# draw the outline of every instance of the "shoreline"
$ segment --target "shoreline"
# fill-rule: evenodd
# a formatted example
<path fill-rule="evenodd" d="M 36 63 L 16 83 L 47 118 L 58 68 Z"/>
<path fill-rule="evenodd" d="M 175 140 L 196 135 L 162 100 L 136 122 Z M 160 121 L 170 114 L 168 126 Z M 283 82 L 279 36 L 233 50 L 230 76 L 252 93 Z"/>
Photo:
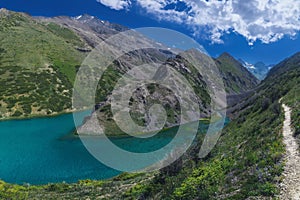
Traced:
<path fill-rule="evenodd" d="M 85 138 L 92 137 L 97 137 L 102 138 L 100 137 L 117 138 L 127 138 L 134 137 L 122 132 L 122 133 L 111 134 L 106 136 L 105 136 L 102 134 L 78 134 L 77 131 L 77 126 L 70 134 L 74 135 L 74 136 L 79 138 L 82 137 L 87 137 Z M 185 124 L 177 124 L 163 129 L 158 131 L 156 134 L 153 134 L 156 132 L 138 133 L 134 134 L 137 136 L 141 135 L 146 136 L 153 136 L 160 132 L 163 131 L 167 131 L 174 128 L 181 126 L 183 126 L 189 124 L 190 123 Z M 199 121 L 199 123 L 205 123 L 209 124 L 211 120 L 208 118 L 200 118 Z M 191 123 L 195 123 L 196 121 L 194 122 L 189 122 Z"/>
<path fill-rule="evenodd" d="M 87 111 L 92 109 L 89 108 L 83 108 L 85 109 L 76 110 L 64 111 L 53 114 L 46 115 L 38 114 L 33 114 L 28 116 L 14 117 L 2 118 L 1 117 L 0 122 L 8 121 L 10 121 L 17 120 L 15 121 L 24 120 L 28 120 L 44 118 L 49 118 L 56 117 L 67 114 L 82 112 Z"/>

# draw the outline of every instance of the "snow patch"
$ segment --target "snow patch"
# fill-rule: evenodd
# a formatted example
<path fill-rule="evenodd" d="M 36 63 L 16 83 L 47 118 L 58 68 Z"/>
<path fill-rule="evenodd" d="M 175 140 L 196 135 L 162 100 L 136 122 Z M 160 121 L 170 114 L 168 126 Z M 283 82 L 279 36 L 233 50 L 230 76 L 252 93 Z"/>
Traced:
<path fill-rule="evenodd" d="M 243 66 L 248 69 L 256 69 L 254 65 L 245 61 L 244 60 Z"/>
<path fill-rule="evenodd" d="M 77 20 L 78 20 L 83 17 L 82 16 L 82 15 L 80 15 L 74 18 Z"/>

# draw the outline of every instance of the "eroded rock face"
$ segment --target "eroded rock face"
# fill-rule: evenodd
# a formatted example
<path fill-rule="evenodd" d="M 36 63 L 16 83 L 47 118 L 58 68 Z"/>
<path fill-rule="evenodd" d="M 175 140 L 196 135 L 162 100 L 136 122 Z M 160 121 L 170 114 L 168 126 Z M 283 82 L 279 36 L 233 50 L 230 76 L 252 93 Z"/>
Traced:
<path fill-rule="evenodd" d="M 111 129 L 109 132 L 113 134 L 121 131 L 116 127 L 119 125 L 125 127 L 131 120 L 139 126 L 145 127 L 150 126 L 154 126 L 146 130 L 151 131 L 155 131 L 158 126 L 160 127 L 160 123 L 150 125 L 153 121 L 157 120 L 157 116 L 152 119 L 150 110 L 153 105 L 158 104 L 162 106 L 166 115 L 166 119 L 161 118 L 159 121 L 165 121 L 163 128 L 167 128 L 197 120 L 200 118 L 209 118 L 211 114 L 211 110 L 210 105 L 211 101 L 211 97 L 209 93 L 209 88 L 215 87 L 213 80 L 207 81 L 203 74 L 199 73 L 196 67 L 185 58 L 190 56 L 202 61 L 196 63 L 204 66 L 199 67 L 204 71 L 201 73 L 206 73 L 207 68 L 205 67 L 208 63 L 207 57 L 199 52 L 191 50 L 181 55 L 171 56 L 159 65 L 153 67 L 156 72 L 155 77 L 156 81 L 166 79 L 169 75 L 168 69 L 173 70 L 183 76 L 182 79 L 186 79 L 196 96 L 194 96 L 180 85 L 181 80 L 174 77 L 170 78 L 168 84 L 181 91 L 183 95 L 176 94 L 169 88 L 156 84 L 147 84 L 126 92 L 130 92 L 131 98 L 128 98 L 128 106 L 124 105 L 119 109 L 129 113 L 131 119 L 127 122 L 124 116 L 114 115 L 111 111 L 111 93 L 109 92 L 104 106 L 98 110 L 98 118 L 105 130 Z M 138 50 L 125 55 L 115 61 L 114 68 L 119 75 L 119 78 L 134 66 L 144 62 L 158 62 L 157 58 L 166 58 L 167 55 L 155 50 Z M 238 73 L 234 75 L 225 73 L 227 69 L 221 69 L 224 65 L 216 63 L 216 69 L 220 69 L 221 78 L 224 80 L 224 87 L 228 93 L 233 93 L 244 92 L 253 87 L 259 82 L 248 72 L 239 77 Z M 181 102 L 191 102 L 196 102 L 199 108 L 193 107 L 189 107 L 183 116 L 181 112 Z M 231 57 L 227 58 L 231 61 L 226 61 L 227 57 L 221 61 L 227 64 L 234 62 L 235 65 L 225 67 L 235 67 L 240 71 L 241 65 Z M 239 80 L 244 76 L 250 75 L 247 82 L 241 84 Z M 138 79 L 146 75 L 142 72 L 131 75 Z M 195 112 L 198 108 L 200 111 L 200 116 Z M 227 83 L 234 81 L 234 86 Z M 234 88 L 238 88 L 238 91 L 234 91 Z M 124 129 L 131 130 L 129 127 Z M 118 121 L 116 124 L 114 120 Z M 216 71 L 215 73 L 220 73 Z"/>
<path fill-rule="evenodd" d="M 199 73 L 195 73 L 195 68 L 191 65 L 189 65 L 187 60 L 177 55 L 176 57 L 167 59 L 166 62 L 156 66 L 154 78 L 157 81 L 162 80 L 168 77 L 167 83 L 170 87 L 153 83 L 145 84 L 141 84 L 140 86 L 129 91 L 121 91 L 120 95 L 125 92 L 129 92 L 128 103 L 116 109 L 121 112 L 113 114 L 111 110 L 112 96 L 111 92 L 106 98 L 106 101 L 99 106 L 94 106 L 97 108 L 92 116 L 80 129 L 80 134 L 88 133 L 95 133 L 97 130 L 97 117 L 102 127 L 111 134 L 119 133 L 121 131 L 116 127 L 121 124 L 124 128 L 122 130 L 127 129 L 129 125 L 124 116 L 118 116 L 119 113 L 125 111 L 129 113 L 131 120 L 139 126 L 148 128 L 148 132 L 156 131 L 157 129 L 173 127 L 182 123 L 187 123 L 193 121 L 199 120 L 199 117 L 209 117 L 210 115 L 210 97 L 206 88 L 207 86 Z M 183 87 L 184 83 L 182 83 L 174 77 L 169 77 L 168 71 L 164 70 L 166 66 L 180 74 L 185 78 L 194 91 L 194 95 Z M 130 64 L 128 60 L 128 55 L 125 56 L 119 60 L 116 68 L 120 71 L 127 69 Z M 149 52 L 133 52 L 131 55 L 131 61 L 138 62 L 138 59 L 134 60 L 134 59 L 138 54 L 140 59 L 148 59 L 150 62 L 150 57 L 143 57 L 148 54 L 149 56 Z M 160 105 L 164 111 L 165 119 L 152 110 L 154 105 Z M 142 72 L 133 74 L 134 78 L 141 78 L 146 75 Z M 184 113 L 182 116 L 182 102 L 186 102 Z M 197 107 L 192 107 L 193 103 L 191 101 L 196 102 Z M 180 94 L 178 95 L 173 92 L 177 90 Z M 201 112 L 200 116 L 198 112 L 199 108 Z M 154 52 L 157 54 L 160 52 Z"/>
<path fill-rule="evenodd" d="M 164 128 L 170 127 L 196 120 L 200 117 L 210 117 L 211 112 L 210 103 L 210 97 L 207 83 L 203 75 L 186 59 L 180 55 L 175 56 L 172 52 L 165 50 L 164 46 L 142 36 L 137 38 L 137 43 L 141 43 L 145 46 L 154 46 L 157 48 L 139 49 L 124 53 L 121 57 L 117 58 L 110 67 L 110 72 L 104 80 L 99 82 L 99 87 L 97 92 L 96 103 L 104 100 L 104 105 L 100 106 L 91 117 L 80 129 L 80 134 L 99 134 L 97 119 L 104 130 L 112 134 L 123 131 L 116 127 L 122 122 L 125 127 L 127 122 L 122 116 L 111 113 L 111 102 L 112 92 L 119 78 L 135 67 L 145 64 L 157 63 L 157 79 L 164 79 L 167 75 L 160 69 L 164 66 L 170 68 L 183 76 L 194 90 L 196 96 L 189 95 L 185 89 L 180 87 L 175 79 L 171 80 L 170 84 L 182 90 L 184 94 L 182 98 L 165 87 L 153 84 L 143 85 L 131 91 L 132 96 L 128 102 L 128 106 L 123 106 L 137 126 L 149 126 L 154 127 L 147 129 L 151 131 L 161 125 L 158 121 L 165 120 Z M 39 18 L 40 21 L 56 23 L 61 25 L 76 32 L 80 37 L 86 43 L 86 47 L 81 47 L 78 51 L 88 52 L 105 40 L 121 32 L 129 30 L 123 26 L 107 22 L 88 15 L 83 15 L 74 18 L 66 17 L 44 18 Z M 227 53 L 216 60 L 216 65 L 219 69 L 225 84 L 226 91 L 231 94 L 237 94 L 248 90 L 255 86 L 258 82 L 248 71 L 243 68 L 241 64 Z M 157 104 L 161 105 L 166 115 L 166 119 L 151 115 L 151 110 L 152 106 Z M 197 51 L 191 50 L 184 53 L 190 53 L 194 55 L 196 59 L 203 59 L 202 68 L 205 74 L 207 60 L 214 60 L 210 58 L 206 59 L 207 56 Z M 183 118 L 182 115 L 180 102 L 184 100 L 187 102 L 196 102 L 199 108 L 191 106 Z M 125 44 L 130 46 L 130 37 L 126 42 L 126 37 L 121 39 Z M 133 75 L 138 79 L 146 75 L 142 73 Z M 200 115 L 195 112 L 198 108 L 200 111 Z M 214 82 L 208 82 L 210 86 Z M 115 124 L 115 120 L 120 121 Z M 232 74 L 230 71 L 237 72 Z"/>

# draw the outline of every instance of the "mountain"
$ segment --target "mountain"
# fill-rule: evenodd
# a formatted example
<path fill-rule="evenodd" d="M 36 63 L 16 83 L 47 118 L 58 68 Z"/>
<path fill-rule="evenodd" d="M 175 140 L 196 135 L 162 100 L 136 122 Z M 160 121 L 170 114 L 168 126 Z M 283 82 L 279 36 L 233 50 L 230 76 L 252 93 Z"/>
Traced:
<path fill-rule="evenodd" d="M 161 103 L 166 110 L 168 116 L 166 120 L 165 128 L 168 128 L 176 126 L 182 123 L 181 108 L 176 96 L 173 93 L 158 85 L 150 85 L 140 88 L 134 92 L 130 100 L 131 117 L 141 126 L 150 125 L 151 119 L 148 114 L 148 110 L 154 103 Z M 210 104 L 211 101 L 207 85 L 202 75 L 198 73 L 197 69 L 203 64 L 201 72 L 205 72 L 203 66 L 206 66 L 204 60 L 208 59 L 205 55 L 196 50 L 184 51 L 185 57 L 178 55 L 175 57 L 169 58 L 166 62 L 162 63 L 162 66 L 167 66 L 172 68 L 182 74 L 193 88 L 198 98 L 197 102 L 201 112 L 200 118 L 209 118 L 211 113 Z M 225 53 L 215 60 L 211 60 L 211 62 L 215 62 L 218 72 L 223 80 L 225 89 L 228 95 L 241 94 L 254 88 L 258 84 L 258 80 L 230 55 Z M 104 129 L 105 134 L 113 135 L 122 134 L 122 132 L 115 123 L 116 122 L 112 119 L 111 106 L 111 98 L 108 91 L 104 96 L 106 100 L 100 103 L 101 104 L 100 108 L 95 111 L 91 117 L 79 130 L 80 134 L 99 134 L 97 130 L 98 120 L 94 120 L 97 118 Z M 196 66 L 187 59 L 190 55 L 199 60 L 203 60 L 198 63 L 198 67 Z M 122 63 L 124 63 L 122 56 L 119 60 Z M 122 121 L 127 124 L 129 124 L 123 119 Z M 179 90 L 183 90 L 180 87 Z M 192 98 L 189 95 L 188 98 Z"/>
<path fill-rule="evenodd" d="M 58 17 L 49 18 L 43 17 L 36 17 L 35 19 L 40 22 L 43 23 L 54 23 L 73 31 L 74 32 L 80 36 L 86 43 L 86 44 L 92 48 L 94 48 L 101 42 L 109 37 L 122 31 L 124 31 L 128 30 L 128 28 L 124 26 L 117 24 L 109 23 L 111 22 L 101 20 L 96 17 L 85 14 L 77 17 L 60 16 Z"/>
<path fill-rule="evenodd" d="M 73 89 L 73 83 L 75 79 L 76 73 L 84 59 L 94 47 L 105 39 L 121 30 L 127 30 L 127 28 L 99 20 L 87 15 L 77 19 L 68 17 L 44 18 L 43 17 L 33 18 L 26 14 L 1 9 L 0 14 L 0 38 L 3 38 L 0 45 L 0 68 L 1 74 L 6 74 L 0 78 L 1 85 L 0 88 L 1 93 L 0 98 L 1 107 L 0 114 L 0 118 L 15 118 L 48 115 L 51 115 L 63 112 L 68 112 L 72 111 L 72 105 L 71 101 Z M 151 61 L 157 61 L 158 59 L 165 58 L 165 54 L 158 51 L 147 52 L 140 51 L 136 61 L 140 59 Z M 103 93 L 109 89 L 106 86 Z"/>
<path fill-rule="evenodd" d="M 250 90 L 252 91 L 233 106 L 231 120 L 228 125 L 224 128 L 216 146 L 205 158 L 199 158 L 198 154 L 205 135 L 199 134 L 190 148 L 179 160 L 167 167 L 157 172 L 124 174 L 109 180 L 98 181 L 86 180 L 72 184 L 60 183 L 41 186 L 19 185 L 13 185 L 0 181 L 0 199 L 119 199 L 267 199 L 276 198 L 279 193 L 285 164 L 284 160 L 285 148 L 283 142 L 282 131 L 284 116 L 279 100 L 291 107 L 292 111 L 292 126 L 295 132 L 295 136 L 300 139 L 300 90 L 300 52 L 273 67 L 264 80 L 257 85 L 258 80 L 229 54 L 225 53 L 215 60 L 224 81 L 227 94 L 240 94 Z M 98 42 L 121 30 L 119 26 L 108 25 L 90 16 L 84 16 L 73 18 L 66 17 L 46 18 L 34 18 L 22 13 L 17 13 L 0 9 L 0 69 L 1 73 L 0 94 L 1 112 L 2 118 L 52 114 L 71 109 L 71 91 L 76 72 L 82 61 Z M 156 77 L 161 79 L 166 65 L 186 78 L 195 91 L 198 103 L 203 112 L 209 116 L 209 97 L 207 88 L 201 76 L 195 72 L 195 65 L 181 55 L 176 56 L 159 49 L 141 49 L 125 54 L 115 61 L 100 81 L 100 86 L 97 91 L 97 102 L 104 103 L 104 106 L 99 105 L 95 112 L 100 113 L 100 121 L 108 122 L 111 91 L 118 78 L 130 69 L 132 64 L 160 62 L 159 71 Z M 177 101 L 169 90 L 154 84 L 150 84 L 133 92 L 131 101 L 132 115 L 136 122 L 142 124 L 147 123 L 143 110 L 135 107 L 137 104 L 148 105 L 144 102 L 154 103 L 155 95 L 167 108 L 169 126 L 176 124 L 177 107 Z M 209 59 L 199 52 L 188 50 L 185 54 L 196 54 L 196 58 Z M 142 40 L 147 43 L 152 41 Z"/>
<path fill-rule="evenodd" d="M 3 38 L 0 45 L 0 71 L 6 76 L 1 76 L 0 95 L 1 110 L 0 111 L 0 119 L 15 118 L 48 115 L 52 115 L 64 112 L 69 112 L 73 110 L 71 100 L 74 80 L 77 72 L 84 59 L 97 45 L 111 36 L 129 29 L 123 26 L 104 21 L 92 16 L 86 15 L 75 17 L 70 17 L 64 16 L 49 18 L 41 17 L 32 17 L 26 14 L 1 9 L 0 14 L 0 37 Z M 118 78 L 127 71 L 134 65 L 141 63 L 151 63 L 167 61 L 174 64 L 176 69 L 185 76 L 189 77 L 190 83 L 198 93 L 200 98 L 199 104 L 205 116 L 209 116 L 209 110 L 207 107 L 209 100 L 205 87 L 202 83 L 201 77 L 193 72 L 189 73 L 181 71 L 181 65 L 185 66 L 187 62 L 178 58 L 172 60 L 173 54 L 164 50 L 163 46 L 155 43 L 155 42 L 144 37 L 139 39 L 141 43 L 148 44 L 155 44 L 156 49 L 150 49 L 138 50 L 130 53 L 115 61 L 103 78 L 100 84 L 106 87 L 98 87 L 96 101 L 99 103 L 107 100 L 110 93 Z M 242 93 L 256 86 L 257 80 L 249 73 L 241 68 L 233 58 L 229 56 L 222 56 L 217 60 L 219 69 L 225 82 L 226 91 L 230 94 Z M 144 96 L 137 95 L 137 102 Z M 139 121 L 144 121 L 138 113 Z M 174 102 L 168 102 L 175 106 Z M 173 110 L 172 105 L 170 110 Z"/>
<path fill-rule="evenodd" d="M 254 65 L 242 60 L 243 59 L 239 59 L 239 63 L 240 61 L 246 69 L 247 67 L 248 71 L 249 71 L 260 80 L 262 80 L 266 77 L 268 73 L 272 68 L 275 65 L 266 65 L 266 64 L 262 62 L 258 62 L 255 64 Z"/>
<path fill-rule="evenodd" d="M 259 83 L 258 79 L 251 74 L 248 70 L 243 67 L 241 63 L 234 58 L 229 54 L 228 53 L 224 53 L 214 60 L 215 61 L 220 71 L 223 76 L 225 86 L 228 94 L 239 94 L 252 89 Z"/>

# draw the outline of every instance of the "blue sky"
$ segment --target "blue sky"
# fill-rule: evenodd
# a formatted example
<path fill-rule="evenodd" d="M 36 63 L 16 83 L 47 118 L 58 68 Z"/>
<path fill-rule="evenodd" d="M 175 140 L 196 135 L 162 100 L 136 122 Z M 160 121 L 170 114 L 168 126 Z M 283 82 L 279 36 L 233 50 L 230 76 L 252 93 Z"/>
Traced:
<path fill-rule="evenodd" d="M 254 63 L 261 60 L 267 64 L 274 64 L 295 53 L 300 51 L 300 38 L 299 34 L 300 28 L 300 0 L 287 0 L 279 2 L 264 0 L 240 1 L 222 0 L 218 1 L 198 0 L 117 0 L 28 0 L 1 0 L 0 6 L 12 10 L 26 12 L 34 16 L 56 16 L 60 15 L 75 16 L 83 14 L 89 14 L 111 22 L 122 24 L 131 28 L 148 27 L 162 27 L 175 30 L 191 36 L 201 44 L 211 56 L 215 57 L 224 52 L 228 52 L 237 58 L 241 58 L 248 62 Z"/>

